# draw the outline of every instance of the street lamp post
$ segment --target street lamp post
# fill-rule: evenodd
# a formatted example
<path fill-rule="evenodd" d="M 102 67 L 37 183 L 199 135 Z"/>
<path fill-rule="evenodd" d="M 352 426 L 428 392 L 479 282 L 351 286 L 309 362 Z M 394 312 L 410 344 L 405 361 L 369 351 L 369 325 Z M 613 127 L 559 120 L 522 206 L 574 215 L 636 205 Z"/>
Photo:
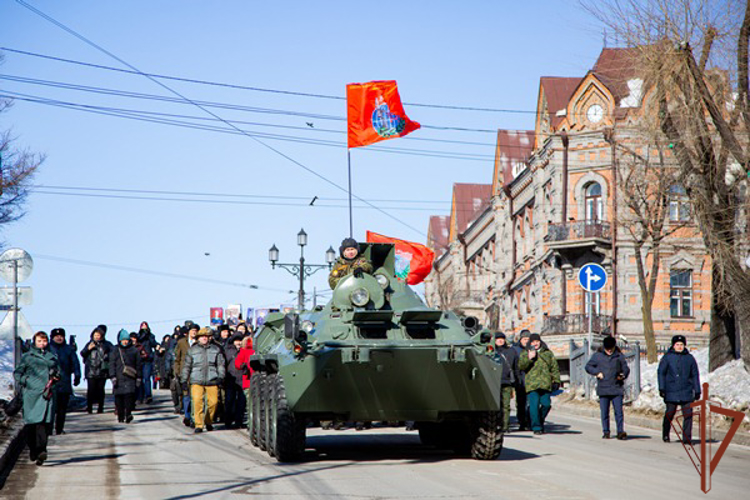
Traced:
<path fill-rule="evenodd" d="M 307 244 L 307 234 L 302 228 L 297 236 L 297 243 L 300 248 L 300 257 L 299 264 L 285 263 L 278 263 L 279 251 L 275 244 L 269 249 L 269 259 L 273 270 L 277 266 L 285 270 L 294 276 L 299 277 L 298 306 L 298 310 L 303 310 L 305 298 L 304 283 L 305 279 L 321 269 L 326 268 L 331 269 L 336 256 L 335 252 L 331 246 L 326 252 L 326 260 L 327 264 L 305 264 L 304 252 L 304 248 Z"/>

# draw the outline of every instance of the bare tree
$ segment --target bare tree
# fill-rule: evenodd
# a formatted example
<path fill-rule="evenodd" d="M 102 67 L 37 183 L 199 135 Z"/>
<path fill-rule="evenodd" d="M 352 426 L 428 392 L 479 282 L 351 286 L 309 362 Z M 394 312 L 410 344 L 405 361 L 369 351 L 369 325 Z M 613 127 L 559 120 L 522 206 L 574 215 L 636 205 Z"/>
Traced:
<path fill-rule="evenodd" d="M 638 283 L 641 295 L 641 308 L 648 363 L 655 363 L 658 356 L 654 329 L 652 309 L 659 273 L 662 249 L 665 245 L 669 245 L 668 237 L 684 226 L 687 218 L 682 205 L 678 205 L 676 217 L 670 217 L 670 204 L 675 187 L 680 186 L 679 171 L 675 165 L 669 165 L 665 158 L 665 146 L 657 142 L 647 148 L 645 155 L 641 155 L 615 141 L 616 145 L 625 151 L 624 159 L 619 161 L 616 169 L 620 199 L 627 210 L 618 213 L 618 225 L 626 229 L 630 234 L 634 247 Z M 656 157 L 652 158 L 652 150 L 656 151 Z M 651 260 L 647 262 L 649 255 Z"/>
<path fill-rule="evenodd" d="M 750 36 L 750 1 L 726 0 L 722 2 L 705 0 L 604 0 L 587 6 L 616 36 L 622 43 L 639 49 L 639 63 L 651 94 L 651 109 L 644 114 L 657 126 L 672 145 L 708 250 L 712 258 L 712 308 L 709 369 L 714 369 L 739 355 L 750 365 L 750 327 L 746 326 L 750 316 L 750 274 L 740 265 L 747 248 L 747 179 L 750 168 L 748 141 L 750 130 L 750 101 L 748 87 L 748 40 Z"/>
<path fill-rule="evenodd" d="M 15 146 L 16 142 L 10 131 L 0 131 L 0 226 L 17 220 L 24 215 L 23 207 L 30 188 L 30 183 L 34 174 L 44 159 L 41 155 L 35 154 L 27 150 L 21 149 Z M 0 114 L 6 111 L 12 106 L 12 101 L 5 99 L 0 99 Z M 0 64 L 2 64 L 2 54 L 0 54 Z"/>

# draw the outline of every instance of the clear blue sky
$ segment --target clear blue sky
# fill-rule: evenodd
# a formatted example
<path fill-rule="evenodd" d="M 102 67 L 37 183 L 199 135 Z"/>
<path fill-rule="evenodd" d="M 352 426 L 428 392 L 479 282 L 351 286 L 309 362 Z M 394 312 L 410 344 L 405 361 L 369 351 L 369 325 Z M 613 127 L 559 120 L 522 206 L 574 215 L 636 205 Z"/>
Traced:
<path fill-rule="evenodd" d="M 297 281 L 283 270 L 272 271 L 267 259 L 268 248 L 276 242 L 283 262 L 299 259 L 296 235 L 302 226 L 309 235 L 308 261 L 322 263 L 329 244 L 336 249 L 348 230 L 345 194 L 246 137 L 122 119 L 20 101 L 0 117 L 0 129 L 12 128 L 22 146 L 48 155 L 34 182 L 39 185 L 193 192 L 212 196 L 167 196 L 173 198 L 250 201 L 258 204 L 223 204 L 54 195 L 36 191 L 29 198 L 26 217 L 2 230 L 5 247 L 22 247 L 36 257 L 33 276 L 26 284 L 34 287 L 34 303 L 22 311 L 35 330 L 63 324 L 70 333 L 87 336 L 98 322 L 134 330 L 140 320 L 149 320 L 157 334 L 188 318 L 206 324 L 210 307 L 240 302 L 245 308 L 294 303 L 296 296 L 279 290 L 297 290 Z M 264 88 L 343 96 L 346 83 L 395 78 L 404 102 L 483 107 L 534 111 L 540 76 L 581 76 L 592 66 L 602 47 L 602 35 L 594 20 L 572 1 L 498 1 L 322 2 L 48 1 L 28 2 L 143 71 Z M 473 145 L 402 139 L 383 143 L 384 147 L 460 153 L 461 159 L 399 154 L 360 149 L 352 151 L 354 193 L 387 208 L 387 212 L 419 232 L 369 208 L 354 208 L 355 236 L 363 240 L 366 230 L 423 242 L 430 214 L 448 214 L 453 182 L 492 182 L 493 133 L 445 131 L 423 128 L 409 137 L 481 143 Z M 11 0 L 0 0 L 0 46 L 111 66 L 121 65 Z M 80 67 L 6 52 L 0 74 L 168 96 L 166 91 L 144 77 Z M 166 83 L 191 99 L 343 117 L 345 102 L 174 82 Z M 344 121 L 219 109 L 222 118 L 260 123 L 241 126 L 252 131 L 343 143 Z M 0 79 L 0 90 L 83 104 L 208 117 L 192 106 L 33 85 Z M 405 105 L 409 117 L 426 125 L 492 130 L 533 128 L 533 114 L 453 111 Z M 271 140 L 266 142 L 341 186 L 346 186 L 346 148 Z M 50 256 L 256 285 L 274 290 L 257 290 L 70 264 L 37 256 Z M 323 270 L 309 281 L 309 288 L 328 289 Z M 294 196 L 301 199 L 241 198 L 220 195 Z M 268 124 L 302 127 L 309 130 L 270 128 Z M 306 205 L 315 196 L 326 200 Z"/>

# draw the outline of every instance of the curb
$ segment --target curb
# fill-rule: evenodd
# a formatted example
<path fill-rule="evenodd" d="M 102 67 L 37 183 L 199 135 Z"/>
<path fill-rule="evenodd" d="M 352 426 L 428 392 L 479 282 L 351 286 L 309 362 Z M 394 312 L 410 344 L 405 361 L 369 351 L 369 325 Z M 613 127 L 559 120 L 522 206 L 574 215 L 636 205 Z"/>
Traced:
<path fill-rule="evenodd" d="M 585 404 L 581 404 L 565 402 L 557 402 L 553 405 L 553 409 L 562 413 L 571 415 L 589 417 L 600 420 L 600 412 L 598 408 L 592 407 Z M 650 417 L 641 415 L 637 415 L 630 413 L 625 408 L 624 413 L 626 425 L 641 427 L 656 430 L 661 430 L 662 421 L 662 417 Z M 750 434 L 744 432 L 738 431 L 732 439 L 731 444 L 747 446 L 750 446 Z M 713 437 L 718 440 L 723 440 L 727 434 L 725 430 L 713 429 Z"/>
<path fill-rule="evenodd" d="M 23 432 L 24 426 L 22 418 L 16 418 L 8 430 L 8 439 L 0 444 L 0 489 L 2 489 L 8 476 L 12 470 L 16 462 L 24 447 Z"/>

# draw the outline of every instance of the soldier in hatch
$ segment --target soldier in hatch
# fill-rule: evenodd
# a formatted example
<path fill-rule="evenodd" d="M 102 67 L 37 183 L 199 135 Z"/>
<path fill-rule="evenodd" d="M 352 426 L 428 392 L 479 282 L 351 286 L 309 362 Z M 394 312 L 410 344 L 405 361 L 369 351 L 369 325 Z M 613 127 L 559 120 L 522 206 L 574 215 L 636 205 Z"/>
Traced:
<path fill-rule="evenodd" d="M 347 238 L 342 241 L 340 248 L 340 256 L 334 265 L 329 277 L 329 285 L 333 290 L 340 280 L 350 274 L 361 275 L 361 273 L 367 273 L 369 274 L 373 272 L 373 266 L 365 257 L 360 255 L 359 244 L 352 238 Z"/>

